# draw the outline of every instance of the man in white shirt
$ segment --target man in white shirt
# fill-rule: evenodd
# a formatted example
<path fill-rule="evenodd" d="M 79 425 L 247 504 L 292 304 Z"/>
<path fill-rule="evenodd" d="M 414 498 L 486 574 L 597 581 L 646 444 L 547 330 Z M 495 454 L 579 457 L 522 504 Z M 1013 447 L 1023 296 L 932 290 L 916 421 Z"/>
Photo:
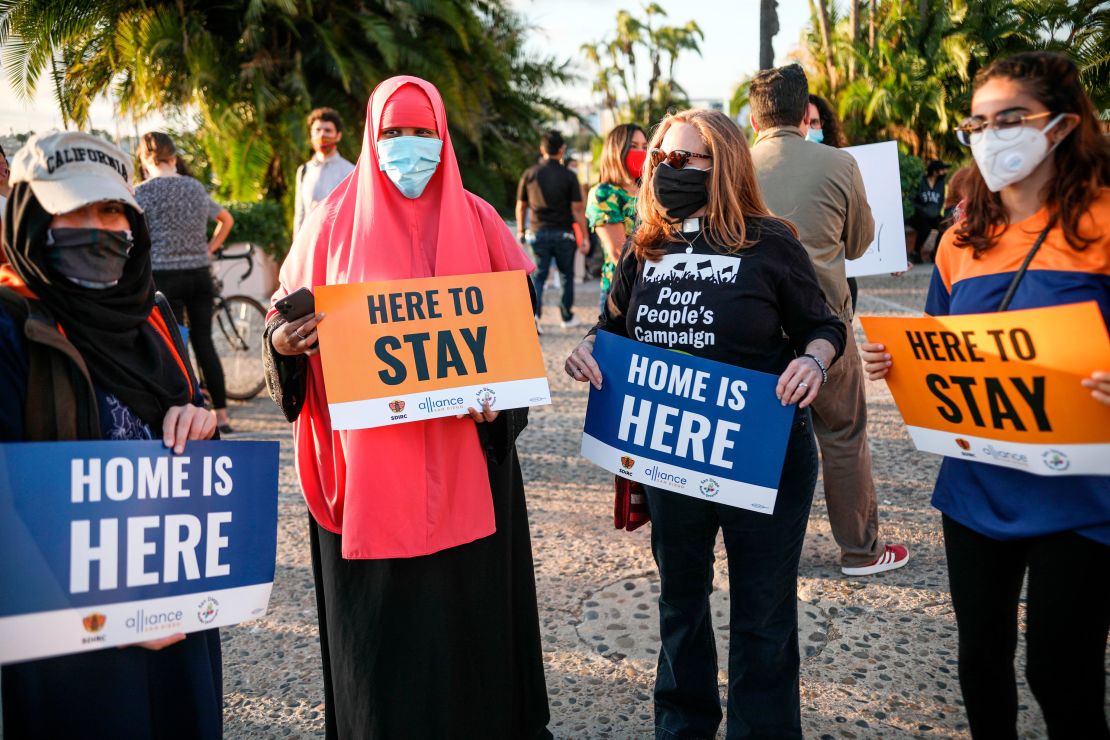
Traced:
<path fill-rule="evenodd" d="M 316 205 L 324 200 L 354 169 L 354 165 L 339 154 L 337 146 L 342 137 L 342 124 L 338 112 L 330 108 L 317 108 L 311 112 L 307 120 L 314 157 L 298 168 L 296 175 L 295 209 L 293 231 L 295 236 L 307 216 Z"/>

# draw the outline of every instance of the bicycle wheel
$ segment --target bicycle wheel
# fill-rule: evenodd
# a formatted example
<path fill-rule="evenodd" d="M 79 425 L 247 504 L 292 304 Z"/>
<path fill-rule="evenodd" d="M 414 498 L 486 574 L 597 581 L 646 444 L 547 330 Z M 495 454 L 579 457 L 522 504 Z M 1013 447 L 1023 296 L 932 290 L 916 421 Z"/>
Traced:
<path fill-rule="evenodd" d="M 248 400 L 256 396 L 266 386 L 262 358 L 262 344 L 265 327 L 265 310 L 259 302 L 247 296 L 236 295 L 217 299 L 214 314 L 213 341 L 224 371 L 227 397 L 236 400 Z"/>

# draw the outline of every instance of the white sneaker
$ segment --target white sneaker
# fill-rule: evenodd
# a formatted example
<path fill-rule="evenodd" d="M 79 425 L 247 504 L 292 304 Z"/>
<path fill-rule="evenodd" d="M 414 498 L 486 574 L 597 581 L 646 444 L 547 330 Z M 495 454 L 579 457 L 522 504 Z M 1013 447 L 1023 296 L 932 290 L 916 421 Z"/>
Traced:
<path fill-rule="evenodd" d="M 909 557 L 908 549 L 900 544 L 887 544 L 882 554 L 874 561 L 866 565 L 855 567 L 842 567 L 842 571 L 845 575 L 854 576 L 870 575 L 900 568 L 907 564 Z"/>
<path fill-rule="evenodd" d="M 574 316 L 569 319 L 561 322 L 561 326 L 564 328 L 570 328 L 574 327 L 579 326 L 581 322 Z"/>
<path fill-rule="evenodd" d="M 544 332 L 540 323 L 539 317 L 535 317 L 535 324 L 538 335 L 543 335 Z"/>

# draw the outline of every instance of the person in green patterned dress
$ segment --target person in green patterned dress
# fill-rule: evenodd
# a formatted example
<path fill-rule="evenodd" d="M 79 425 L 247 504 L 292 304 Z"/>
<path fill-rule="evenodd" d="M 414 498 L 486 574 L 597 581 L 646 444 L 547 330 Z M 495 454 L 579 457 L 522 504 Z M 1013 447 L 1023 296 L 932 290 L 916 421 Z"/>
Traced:
<path fill-rule="evenodd" d="M 599 183 L 590 190 L 587 198 L 586 217 L 590 229 L 598 235 L 604 255 L 604 264 L 602 270 L 599 312 L 603 314 L 616 264 L 628 236 L 632 233 L 636 218 L 636 203 L 641 172 L 646 157 L 648 140 L 642 128 L 635 124 L 620 124 L 613 128 L 606 137 L 600 162 Z"/>

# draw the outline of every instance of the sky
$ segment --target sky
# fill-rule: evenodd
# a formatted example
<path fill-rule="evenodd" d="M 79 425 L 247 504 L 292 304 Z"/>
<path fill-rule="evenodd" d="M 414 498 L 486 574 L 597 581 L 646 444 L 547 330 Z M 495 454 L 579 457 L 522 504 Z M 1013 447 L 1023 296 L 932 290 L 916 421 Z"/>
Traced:
<path fill-rule="evenodd" d="M 668 14 L 665 23 L 682 26 L 689 20 L 696 20 L 705 35 L 700 56 L 688 52 L 679 58 L 675 78 L 692 99 L 727 99 L 738 82 L 758 69 L 759 0 L 655 0 Z M 614 29 L 616 14 L 621 8 L 642 16 L 642 4 L 636 0 L 509 0 L 510 4 L 526 18 L 531 28 L 531 50 L 575 61 L 583 78 L 577 83 L 554 91 L 565 101 L 575 108 L 585 108 L 596 102 L 589 89 L 592 73 L 582 62 L 580 50 L 581 44 L 599 41 Z M 39 131 L 62 125 L 48 79 L 43 80 L 32 102 L 23 101 L 9 85 L 5 71 L 0 76 L 0 136 L 31 130 Z M 775 39 L 776 63 L 784 63 L 790 51 L 796 47 L 809 14 L 808 4 L 800 0 L 779 0 L 780 32 Z M 109 100 L 98 100 L 92 107 L 92 126 L 115 133 L 118 125 L 121 134 L 132 133 L 132 121 L 115 121 Z M 139 122 L 140 129 L 164 126 L 164 120 L 156 118 Z"/>

